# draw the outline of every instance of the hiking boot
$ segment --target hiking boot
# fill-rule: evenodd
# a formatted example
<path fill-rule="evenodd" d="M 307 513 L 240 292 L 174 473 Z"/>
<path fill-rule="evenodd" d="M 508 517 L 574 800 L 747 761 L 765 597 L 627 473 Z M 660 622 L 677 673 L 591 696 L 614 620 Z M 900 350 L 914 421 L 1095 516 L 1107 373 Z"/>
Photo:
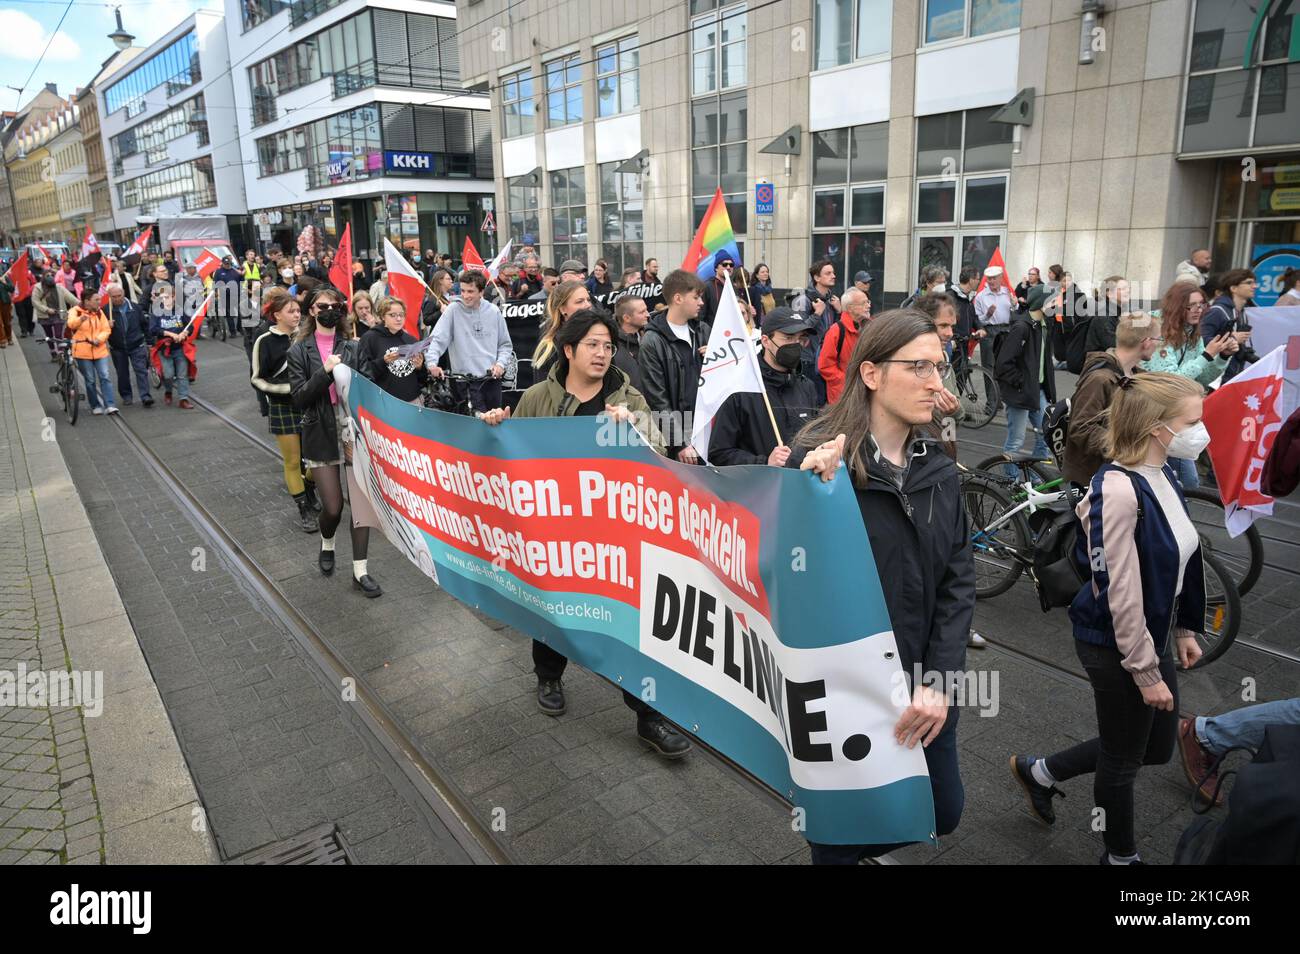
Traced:
<path fill-rule="evenodd" d="M 538 680 L 537 701 L 539 709 L 548 716 L 558 716 L 564 714 L 567 708 L 562 686 L 560 680 Z"/>
<path fill-rule="evenodd" d="M 1182 765 L 1189 780 L 1196 790 L 1198 797 L 1206 803 L 1218 806 L 1223 804 L 1222 792 L 1215 793 L 1218 786 L 1218 760 L 1201 745 L 1195 734 L 1195 717 L 1180 719 L 1178 735 L 1178 746 L 1180 751 Z"/>
<path fill-rule="evenodd" d="M 1044 786 L 1034 779 L 1031 770 L 1034 760 L 1025 756 L 1011 756 L 1010 767 L 1013 776 L 1023 790 L 1033 814 L 1047 825 L 1055 824 L 1055 816 L 1052 800 L 1055 795 L 1064 798 L 1065 794 L 1054 786 Z"/>
<path fill-rule="evenodd" d="M 692 745 L 688 738 L 667 722 L 663 717 L 656 714 L 638 718 L 637 727 L 637 735 L 645 743 L 663 757 L 670 760 L 683 757 L 691 750 Z"/>

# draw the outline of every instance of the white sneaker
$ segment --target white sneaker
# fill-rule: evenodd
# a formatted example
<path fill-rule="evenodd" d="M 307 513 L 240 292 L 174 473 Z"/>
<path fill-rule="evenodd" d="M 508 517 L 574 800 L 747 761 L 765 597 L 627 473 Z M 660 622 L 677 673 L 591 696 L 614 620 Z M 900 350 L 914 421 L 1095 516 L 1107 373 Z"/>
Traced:
<path fill-rule="evenodd" d="M 106 408 L 106 413 L 111 415 L 119 413 L 119 407 L 111 405 Z"/>
<path fill-rule="evenodd" d="M 97 416 L 102 415 L 105 413 L 102 407 L 97 406 L 92 409 L 92 414 Z"/>

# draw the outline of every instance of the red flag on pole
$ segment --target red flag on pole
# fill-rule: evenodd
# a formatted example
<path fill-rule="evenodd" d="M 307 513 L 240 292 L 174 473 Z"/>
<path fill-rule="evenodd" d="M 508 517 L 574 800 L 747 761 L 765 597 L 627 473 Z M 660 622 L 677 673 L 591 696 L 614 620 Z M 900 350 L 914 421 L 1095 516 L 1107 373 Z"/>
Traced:
<path fill-rule="evenodd" d="M 337 251 L 329 272 L 330 282 L 337 288 L 345 292 L 350 307 L 353 292 L 352 285 L 352 252 L 350 230 L 350 223 L 348 223 L 340 240 Z"/>
<path fill-rule="evenodd" d="M 210 249 L 204 248 L 196 258 L 194 263 L 197 269 L 199 276 L 206 279 L 217 270 L 221 261 L 220 257 Z"/>
<path fill-rule="evenodd" d="M 29 267 L 29 255 L 25 249 L 16 259 L 6 274 L 12 280 L 15 289 L 13 297 L 13 301 L 23 301 L 31 294 L 33 283 Z"/>
<path fill-rule="evenodd" d="M 147 249 L 148 242 L 151 235 L 153 226 L 149 225 L 144 232 L 135 239 L 123 255 L 123 262 L 129 266 L 133 266 L 137 264 Z"/>
<path fill-rule="evenodd" d="M 462 269 L 474 269 L 482 272 L 486 275 L 488 271 L 487 267 L 473 244 L 471 239 L 467 236 L 462 253 Z"/>
<path fill-rule="evenodd" d="M 107 295 L 107 286 L 114 281 L 113 268 L 113 262 L 111 258 L 104 261 L 104 270 L 100 290 L 101 297 Z"/>
<path fill-rule="evenodd" d="M 393 246 L 389 240 L 385 239 L 384 246 L 387 275 L 390 296 L 400 299 L 405 306 L 406 314 L 405 330 L 416 338 L 420 337 L 419 319 L 426 288 L 425 284 L 400 250 Z"/>
<path fill-rule="evenodd" d="M 1259 515 L 1272 515 L 1273 499 L 1261 489 L 1261 477 L 1274 437 L 1286 415 L 1284 404 L 1285 344 L 1279 346 L 1218 389 L 1203 402 L 1203 422 L 1211 438 L 1208 448 L 1225 511 L 1225 525 L 1230 535 L 1235 537 L 1245 531 Z"/>
<path fill-rule="evenodd" d="M 79 257 L 83 258 L 100 251 L 99 245 L 90 225 L 88 224 L 83 240 Z"/>

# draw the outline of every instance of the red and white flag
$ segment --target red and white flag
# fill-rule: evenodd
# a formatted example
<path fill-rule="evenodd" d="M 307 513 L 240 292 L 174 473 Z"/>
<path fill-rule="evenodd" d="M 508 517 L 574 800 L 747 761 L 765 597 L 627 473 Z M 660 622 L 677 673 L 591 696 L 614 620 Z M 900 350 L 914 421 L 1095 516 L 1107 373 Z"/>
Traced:
<path fill-rule="evenodd" d="M 498 280 L 500 268 L 508 261 L 512 250 L 512 240 L 508 240 L 506 244 L 487 266 L 487 270 L 490 277 L 493 281 Z"/>
<path fill-rule="evenodd" d="M 1272 516 L 1273 500 L 1261 490 L 1262 471 L 1276 434 L 1288 414 L 1284 397 L 1285 348 L 1279 346 L 1214 392 L 1204 401 L 1203 420 L 1211 438 L 1209 450 L 1225 511 L 1225 526 L 1232 537 L 1240 535 L 1260 516 Z"/>
<path fill-rule="evenodd" d="M 108 295 L 107 288 L 109 284 L 115 281 L 113 261 L 111 258 L 104 260 L 104 269 L 99 294 L 103 297 Z"/>
<path fill-rule="evenodd" d="M 33 288 L 33 282 L 29 266 L 29 252 L 25 249 L 15 260 L 6 275 L 12 282 L 14 286 L 13 300 L 18 303 L 30 296 Z"/>
<path fill-rule="evenodd" d="M 333 260 L 329 273 L 330 283 L 345 294 L 350 305 L 353 292 L 352 249 L 351 244 L 350 223 L 348 223 L 339 242 L 337 252 Z"/>
<path fill-rule="evenodd" d="M 462 269 L 473 269 L 487 274 L 488 270 L 480 255 L 469 237 L 467 237 L 464 246 L 462 254 Z"/>
<path fill-rule="evenodd" d="M 146 251 L 153 226 L 149 225 L 143 233 L 138 235 L 123 255 L 123 261 L 127 264 L 132 266 L 137 263 Z"/>
<path fill-rule="evenodd" d="M 99 245 L 90 225 L 88 225 L 83 240 L 79 257 L 84 259 L 90 255 L 100 251 Z"/>
<path fill-rule="evenodd" d="M 387 280 L 390 295 L 401 300 L 406 307 L 406 317 L 405 330 L 417 338 L 421 337 L 419 329 L 419 317 L 425 293 L 426 286 L 421 277 L 408 262 L 406 256 L 387 239 L 384 239 L 385 264 L 387 269 Z"/>
<path fill-rule="evenodd" d="M 706 462 L 712 427 L 715 417 L 729 396 L 738 393 L 765 394 L 757 351 L 742 316 L 732 283 L 725 282 L 703 361 L 693 416 L 690 444 Z M 793 435 L 779 434 L 776 439 L 782 443 L 788 442 Z"/>
<path fill-rule="evenodd" d="M 222 259 L 215 252 L 205 247 L 195 259 L 194 263 L 197 269 L 199 276 L 206 279 L 215 272 L 220 265 Z"/>

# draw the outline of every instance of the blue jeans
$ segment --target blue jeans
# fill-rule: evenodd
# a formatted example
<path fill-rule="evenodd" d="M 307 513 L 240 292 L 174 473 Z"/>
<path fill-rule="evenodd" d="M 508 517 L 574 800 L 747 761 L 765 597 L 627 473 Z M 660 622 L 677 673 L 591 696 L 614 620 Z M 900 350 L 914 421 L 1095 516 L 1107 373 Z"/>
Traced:
<path fill-rule="evenodd" d="M 150 400 L 150 393 L 148 367 L 149 362 L 146 346 L 142 344 L 130 351 L 113 349 L 110 353 L 117 375 L 119 392 L 124 402 L 130 402 L 133 398 L 133 391 L 131 377 L 133 371 L 135 376 L 142 400 Z"/>
<path fill-rule="evenodd" d="M 1300 697 L 1248 706 L 1220 716 L 1198 717 L 1195 721 L 1195 734 L 1197 739 L 1208 751 L 1217 756 L 1223 755 L 1230 748 L 1244 746 L 1257 751 L 1263 741 L 1265 727 L 1271 724 L 1300 724 Z"/>
<path fill-rule="evenodd" d="M 959 707 L 950 706 L 946 723 L 940 733 L 924 751 L 932 792 L 937 836 L 948 835 L 957 828 L 964 808 L 964 788 L 960 776 L 956 735 Z M 906 843 L 866 845 L 830 845 L 810 842 L 813 865 L 852 865 L 867 857 L 878 857 L 905 846 Z M 891 736 L 886 744 L 894 744 Z"/>
<path fill-rule="evenodd" d="M 85 384 L 88 401 L 92 409 L 98 407 L 114 406 L 116 402 L 109 372 L 110 363 L 108 356 L 95 359 L 75 359 L 80 370 Z"/>
<path fill-rule="evenodd" d="M 169 354 L 165 351 L 160 354 L 161 362 L 161 374 L 165 391 L 170 392 L 174 385 L 180 399 L 187 399 L 189 395 L 189 381 L 188 374 L 189 364 L 181 347 L 177 346 Z"/>
<path fill-rule="evenodd" d="M 1007 436 L 1003 446 L 1004 453 L 1021 452 L 1024 442 L 1026 423 L 1033 427 L 1035 440 L 1033 454 L 1037 457 L 1050 457 L 1050 452 L 1043 435 L 1042 421 L 1047 405 L 1046 397 L 1040 389 L 1038 398 L 1039 406 L 1036 411 L 1007 405 L 1006 409 L 1007 427 Z M 1008 466 L 1007 476 L 1014 477 L 1018 474 L 1015 468 Z"/>
<path fill-rule="evenodd" d="M 1170 457 L 1168 461 L 1173 468 L 1181 484 L 1184 489 L 1193 489 L 1199 487 L 1199 477 L 1195 461 L 1191 459 Z"/>

